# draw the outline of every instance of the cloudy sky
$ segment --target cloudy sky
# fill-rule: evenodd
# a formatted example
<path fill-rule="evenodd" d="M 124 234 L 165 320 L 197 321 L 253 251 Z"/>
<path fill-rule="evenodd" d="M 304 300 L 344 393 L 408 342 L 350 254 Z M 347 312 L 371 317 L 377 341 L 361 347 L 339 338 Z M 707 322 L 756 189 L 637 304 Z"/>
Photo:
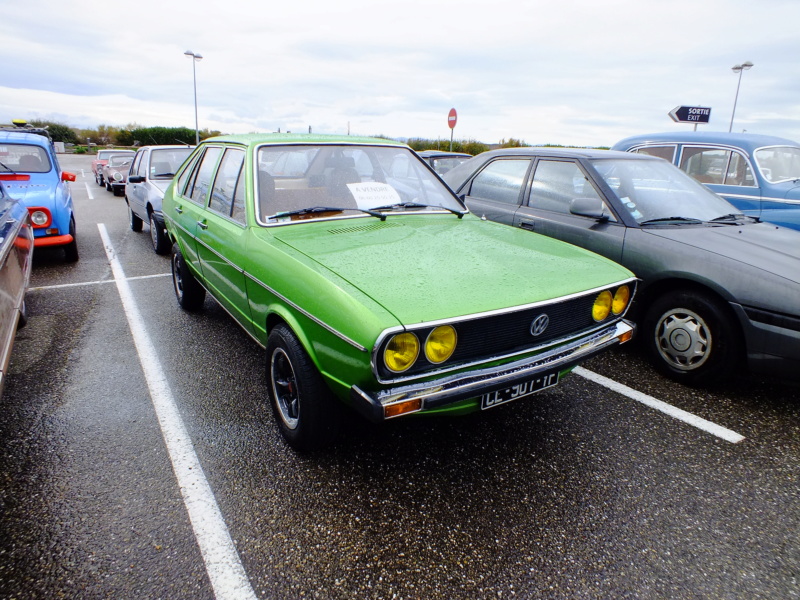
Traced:
<path fill-rule="evenodd" d="M 700 129 L 728 131 L 739 77 L 730 68 L 747 60 L 755 66 L 743 73 L 733 129 L 800 139 L 800 3 L 796 0 L 400 0 L 230 0 L 214 3 L 179 0 L 102 2 L 82 0 L 0 0 L 0 124 L 15 118 L 52 120 L 79 128 L 129 125 L 194 127 L 192 60 L 183 53 L 189 49 L 204 56 L 196 65 L 199 127 L 231 133 L 283 131 L 375 135 L 449 140 L 448 110 L 458 110 L 455 138 L 492 143 L 513 137 L 530 144 L 607 145 L 632 134 L 694 128 L 671 120 L 667 113 L 679 105 L 711 107 L 711 121 Z"/>

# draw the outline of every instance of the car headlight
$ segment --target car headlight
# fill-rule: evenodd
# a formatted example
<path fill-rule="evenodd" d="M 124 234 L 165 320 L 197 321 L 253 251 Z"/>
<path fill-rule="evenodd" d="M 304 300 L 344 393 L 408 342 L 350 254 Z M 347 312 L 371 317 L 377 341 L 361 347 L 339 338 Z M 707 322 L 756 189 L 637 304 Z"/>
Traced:
<path fill-rule="evenodd" d="M 403 372 L 412 366 L 418 357 L 420 348 L 419 341 L 415 334 L 408 332 L 403 332 L 392 337 L 388 343 L 384 351 L 384 362 L 387 368 L 391 371 L 397 373 Z"/>
<path fill-rule="evenodd" d="M 618 315 L 624 312 L 630 302 L 631 294 L 630 288 L 626 285 L 622 285 L 615 292 L 612 303 L 612 310 L 613 314 Z"/>
<path fill-rule="evenodd" d="M 445 361 L 451 357 L 455 349 L 457 341 L 457 335 L 455 329 L 449 325 L 443 325 L 437 327 L 431 331 L 426 340 L 425 345 L 425 355 L 429 362 L 435 364 L 439 364 Z"/>
<path fill-rule="evenodd" d="M 124 178 L 123 174 L 119 172 L 115 172 L 113 176 L 113 179 L 117 182 L 121 182 Z"/>
<path fill-rule="evenodd" d="M 610 314 L 613 301 L 613 297 L 610 291 L 604 289 L 596 298 L 592 307 L 592 316 L 595 321 L 600 322 L 606 319 Z"/>
<path fill-rule="evenodd" d="M 40 228 L 45 227 L 49 225 L 51 221 L 51 217 L 50 213 L 46 209 L 40 208 L 30 208 L 29 210 L 31 221 L 34 227 Z"/>

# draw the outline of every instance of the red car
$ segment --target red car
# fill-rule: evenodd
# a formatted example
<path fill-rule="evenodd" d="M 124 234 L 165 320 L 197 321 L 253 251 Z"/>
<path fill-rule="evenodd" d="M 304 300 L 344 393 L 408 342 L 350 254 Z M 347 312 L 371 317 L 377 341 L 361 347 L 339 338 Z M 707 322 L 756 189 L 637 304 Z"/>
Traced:
<path fill-rule="evenodd" d="M 104 149 L 98 151 L 94 160 L 92 161 L 91 166 L 97 184 L 101 186 L 105 185 L 105 179 L 102 167 L 106 165 L 110 156 L 119 155 L 129 156 L 131 158 L 134 156 L 135 152 L 131 150 L 122 150 Z"/>

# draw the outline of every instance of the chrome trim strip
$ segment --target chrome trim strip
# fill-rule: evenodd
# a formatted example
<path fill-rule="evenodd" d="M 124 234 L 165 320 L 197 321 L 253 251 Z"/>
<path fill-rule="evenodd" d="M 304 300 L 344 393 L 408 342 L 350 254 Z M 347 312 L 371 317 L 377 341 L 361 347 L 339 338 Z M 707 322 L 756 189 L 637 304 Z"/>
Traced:
<path fill-rule="evenodd" d="M 422 410 L 438 407 L 500 389 L 532 377 L 543 371 L 555 369 L 563 370 L 579 363 L 607 348 L 620 343 L 619 337 L 634 331 L 634 326 L 626 321 L 620 321 L 598 333 L 580 338 L 565 346 L 561 346 L 541 354 L 498 366 L 458 373 L 445 378 L 371 392 L 352 386 L 350 395 L 357 409 L 366 416 L 374 420 L 385 420 L 384 408 L 397 402 L 422 399 Z"/>
<path fill-rule="evenodd" d="M 243 275 L 270 293 L 276 296 L 282 301 L 314 322 L 345 342 L 362 352 L 368 352 L 368 349 L 348 337 L 313 315 L 252 275 L 245 271 Z"/>

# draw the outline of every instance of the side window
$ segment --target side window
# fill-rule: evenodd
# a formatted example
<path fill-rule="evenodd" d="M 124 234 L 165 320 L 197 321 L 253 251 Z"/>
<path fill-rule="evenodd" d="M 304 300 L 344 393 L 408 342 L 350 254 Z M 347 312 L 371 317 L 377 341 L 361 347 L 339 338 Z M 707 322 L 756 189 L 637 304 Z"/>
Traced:
<path fill-rule="evenodd" d="M 674 163 L 676 148 L 673 144 L 666 146 L 648 146 L 635 149 L 633 152 L 638 153 L 645 154 L 662 158 L 672 163 Z"/>
<path fill-rule="evenodd" d="M 473 180 L 470 187 L 469 195 L 476 198 L 481 198 L 511 204 L 518 204 L 521 196 L 521 192 L 525 181 L 525 177 L 531 162 L 529 159 L 499 159 L 488 164 Z"/>
<path fill-rule="evenodd" d="M 242 169 L 244 158 L 244 152 L 237 149 L 227 149 L 223 156 L 215 178 L 209 203 L 209 209 L 227 217 L 231 217 L 235 193 Z"/>
<path fill-rule="evenodd" d="M 147 177 L 147 167 L 149 154 L 149 150 L 145 150 L 138 154 L 138 163 L 136 168 L 136 172 L 138 176 Z"/>
<path fill-rule="evenodd" d="M 540 160 L 537 164 L 533 178 L 529 205 L 535 208 L 553 211 L 564 214 L 569 214 L 572 201 L 577 198 L 587 198 L 602 199 L 578 165 L 574 162 L 547 160 Z M 610 215 L 611 210 L 606 209 Z"/>
<path fill-rule="evenodd" d="M 193 201 L 201 205 L 205 205 L 206 198 L 211 184 L 214 169 L 222 149 L 214 146 L 206 150 L 202 158 L 195 169 L 186 191 L 186 195 Z"/>
<path fill-rule="evenodd" d="M 723 184 L 729 161 L 731 157 L 731 151 L 715 148 L 691 147 L 684 147 L 679 167 L 699 182 L 709 184 Z"/>
<path fill-rule="evenodd" d="M 138 171 L 142 156 L 142 152 L 137 152 L 134 158 L 133 162 L 131 166 L 130 173 L 134 175 L 138 175 Z"/>
<path fill-rule="evenodd" d="M 754 175 L 746 158 L 741 154 L 737 152 L 732 152 L 731 159 L 726 174 L 724 184 L 735 186 L 756 186 Z"/>

